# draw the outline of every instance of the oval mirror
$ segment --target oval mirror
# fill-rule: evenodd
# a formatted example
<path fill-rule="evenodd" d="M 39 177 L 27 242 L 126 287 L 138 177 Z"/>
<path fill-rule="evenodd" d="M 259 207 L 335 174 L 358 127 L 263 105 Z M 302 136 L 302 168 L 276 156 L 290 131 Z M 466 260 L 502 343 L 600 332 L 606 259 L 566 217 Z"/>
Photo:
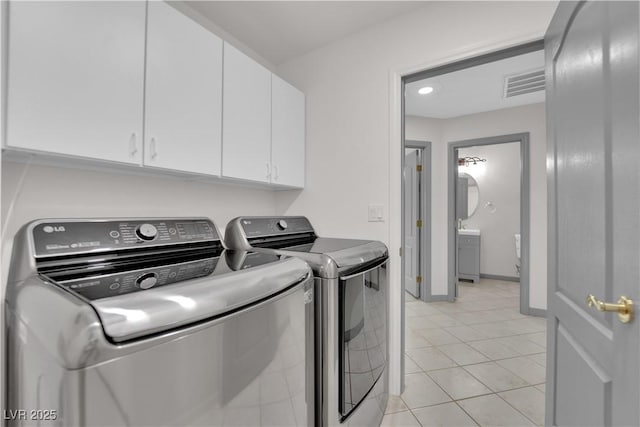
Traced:
<path fill-rule="evenodd" d="M 456 208 L 457 218 L 464 220 L 472 216 L 476 212 L 479 205 L 480 197 L 478 184 L 474 177 L 466 173 L 460 173 L 458 176 Z"/>

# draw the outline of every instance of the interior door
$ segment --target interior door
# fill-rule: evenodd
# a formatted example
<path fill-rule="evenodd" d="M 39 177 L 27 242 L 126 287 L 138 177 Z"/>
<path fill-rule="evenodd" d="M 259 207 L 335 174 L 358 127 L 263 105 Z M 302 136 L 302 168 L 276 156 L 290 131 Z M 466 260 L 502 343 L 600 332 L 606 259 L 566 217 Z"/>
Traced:
<path fill-rule="evenodd" d="M 419 268 L 419 259 L 420 255 L 419 240 L 419 231 L 417 226 L 417 222 L 420 217 L 419 212 L 420 207 L 419 198 L 419 175 L 417 168 L 419 161 L 419 150 L 413 149 L 405 149 L 404 186 L 405 193 L 404 202 L 405 246 L 404 250 L 405 268 L 405 289 L 416 298 L 420 298 L 420 284 L 417 279 L 420 273 Z"/>
<path fill-rule="evenodd" d="M 623 295 L 634 301 L 638 299 L 640 257 L 639 174 L 640 151 L 638 41 L 638 2 L 601 2 L 569 3 L 561 2 L 545 37 L 547 92 L 549 187 L 549 245 L 548 320 L 547 425 L 639 425 L 639 319 L 624 324 L 615 312 L 600 312 L 586 303 L 589 294 L 600 300 L 614 303 Z"/>

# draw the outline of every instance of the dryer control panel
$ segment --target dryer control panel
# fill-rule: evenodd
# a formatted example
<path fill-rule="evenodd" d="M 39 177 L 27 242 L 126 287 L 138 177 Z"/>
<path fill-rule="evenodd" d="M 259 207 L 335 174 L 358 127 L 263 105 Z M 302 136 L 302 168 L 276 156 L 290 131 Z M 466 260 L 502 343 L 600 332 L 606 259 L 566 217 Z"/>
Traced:
<path fill-rule="evenodd" d="M 40 258 L 56 256 L 90 254 L 96 252 L 110 251 L 143 247 L 164 246 L 176 244 L 219 241 L 220 238 L 214 225 L 209 219 L 174 219 L 106 220 L 85 221 L 71 220 L 42 221 L 35 224 L 32 229 L 33 248 L 35 257 Z"/>
<path fill-rule="evenodd" d="M 249 238 L 256 237 L 302 233 L 312 233 L 315 231 L 306 217 L 241 217 L 239 220 L 246 237 Z"/>

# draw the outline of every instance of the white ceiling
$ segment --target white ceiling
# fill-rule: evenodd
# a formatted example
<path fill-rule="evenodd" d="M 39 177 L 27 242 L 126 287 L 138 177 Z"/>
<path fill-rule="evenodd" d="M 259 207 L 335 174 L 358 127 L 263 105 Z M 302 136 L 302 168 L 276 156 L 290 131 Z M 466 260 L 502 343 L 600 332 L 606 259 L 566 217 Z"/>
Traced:
<path fill-rule="evenodd" d="M 274 65 L 279 65 L 289 60 L 374 25 L 425 6 L 427 2 L 419 1 L 187 1 L 188 4 Z"/>
<path fill-rule="evenodd" d="M 544 102 L 545 98 L 543 91 L 507 98 L 503 97 L 505 77 L 542 68 L 544 67 L 544 54 L 542 50 L 454 72 L 411 83 L 406 85 L 406 101 L 405 110 L 407 115 L 411 115 L 442 119 L 530 104 Z M 431 94 L 423 95 L 418 94 L 418 89 L 429 85 L 436 89 Z"/>

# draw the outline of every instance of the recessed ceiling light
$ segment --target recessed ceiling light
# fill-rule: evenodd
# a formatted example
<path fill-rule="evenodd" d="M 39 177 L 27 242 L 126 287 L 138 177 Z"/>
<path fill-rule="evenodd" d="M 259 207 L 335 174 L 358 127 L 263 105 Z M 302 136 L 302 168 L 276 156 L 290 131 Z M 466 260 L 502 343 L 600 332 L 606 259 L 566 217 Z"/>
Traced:
<path fill-rule="evenodd" d="M 419 94 L 424 95 L 432 93 L 434 90 L 434 88 L 430 86 L 426 86 L 419 89 L 418 92 Z"/>

